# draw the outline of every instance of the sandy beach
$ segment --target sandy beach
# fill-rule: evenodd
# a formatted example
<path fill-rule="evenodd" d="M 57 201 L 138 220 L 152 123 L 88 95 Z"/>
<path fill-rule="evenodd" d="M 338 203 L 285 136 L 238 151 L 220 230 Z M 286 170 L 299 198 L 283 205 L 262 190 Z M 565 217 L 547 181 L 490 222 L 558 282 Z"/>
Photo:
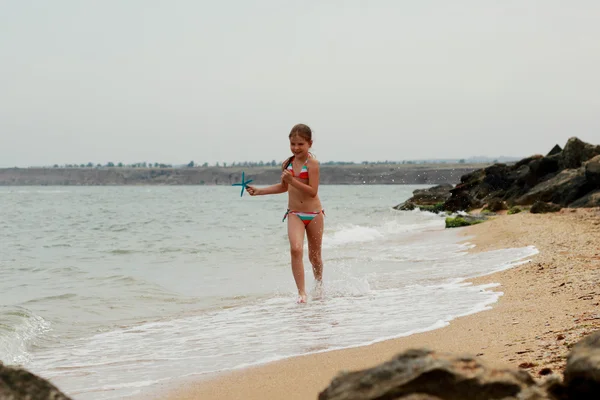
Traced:
<path fill-rule="evenodd" d="M 485 223 L 461 229 L 467 241 L 476 245 L 472 252 L 533 245 L 540 251 L 528 262 L 508 270 L 470 280 L 474 283 L 499 283 L 494 289 L 503 293 L 499 301 L 488 310 L 454 320 L 444 328 L 366 346 L 296 357 L 206 378 L 192 378 L 178 382 L 176 388 L 171 385 L 156 388 L 156 398 L 181 399 L 315 399 L 339 371 L 363 369 L 388 360 L 395 354 L 408 348 L 425 347 L 438 351 L 473 354 L 492 364 L 524 368 L 538 379 L 550 369 L 561 374 L 569 347 L 588 333 L 600 328 L 600 209 L 566 209 L 554 214 L 532 214 L 498 215 Z"/>

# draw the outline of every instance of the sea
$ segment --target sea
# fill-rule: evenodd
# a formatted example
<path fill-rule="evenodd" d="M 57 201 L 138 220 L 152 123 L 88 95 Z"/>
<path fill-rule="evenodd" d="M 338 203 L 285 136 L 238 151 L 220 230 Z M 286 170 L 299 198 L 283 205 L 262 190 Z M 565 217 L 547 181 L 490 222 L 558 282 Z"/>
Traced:
<path fill-rule="evenodd" d="M 74 399 L 111 399 L 142 395 L 186 377 L 200 377 L 298 355 L 359 346 L 444 327 L 455 318 L 488 309 L 502 294 L 493 284 L 473 285 L 466 279 L 507 269 L 526 261 L 538 251 L 532 246 L 483 252 L 468 252 L 474 246 L 461 229 L 444 229 L 444 216 L 418 210 L 398 211 L 391 208 L 427 185 L 322 185 L 319 190 L 326 214 L 323 244 L 324 292 L 316 291 L 308 257 L 304 256 L 309 303 L 296 305 L 296 290 L 291 270 L 286 225 L 282 220 L 287 204 L 287 195 L 241 196 L 239 187 L 212 186 L 17 187 L 0 187 L 0 360 L 6 365 L 21 366 L 48 380 Z"/>

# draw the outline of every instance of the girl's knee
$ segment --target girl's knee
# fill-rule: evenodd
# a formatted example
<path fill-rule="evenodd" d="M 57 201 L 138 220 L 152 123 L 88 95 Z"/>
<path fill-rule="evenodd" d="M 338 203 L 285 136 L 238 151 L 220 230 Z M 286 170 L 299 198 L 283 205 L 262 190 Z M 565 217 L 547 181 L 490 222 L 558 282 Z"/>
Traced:
<path fill-rule="evenodd" d="M 312 253 L 310 254 L 309 255 L 309 261 L 314 265 L 318 265 L 322 264 L 322 262 L 321 255 L 317 253 Z"/>
<path fill-rule="evenodd" d="M 303 250 L 302 246 L 291 246 L 290 249 L 290 253 L 292 257 L 302 257 L 303 251 Z"/>

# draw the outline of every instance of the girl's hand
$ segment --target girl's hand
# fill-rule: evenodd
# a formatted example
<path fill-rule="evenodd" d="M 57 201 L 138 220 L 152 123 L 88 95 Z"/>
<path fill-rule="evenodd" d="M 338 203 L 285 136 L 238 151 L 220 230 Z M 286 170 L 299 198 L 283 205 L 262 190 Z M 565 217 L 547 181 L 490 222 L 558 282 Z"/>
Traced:
<path fill-rule="evenodd" d="M 259 195 L 260 193 L 260 189 L 258 189 L 252 186 L 246 186 L 246 190 L 248 194 L 252 196 Z"/>
<path fill-rule="evenodd" d="M 282 181 L 288 184 L 291 184 L 293 177 L 293 176 L 290 171 L 286 170 L 285 169 L 282 173 L 281 177 Z"/>

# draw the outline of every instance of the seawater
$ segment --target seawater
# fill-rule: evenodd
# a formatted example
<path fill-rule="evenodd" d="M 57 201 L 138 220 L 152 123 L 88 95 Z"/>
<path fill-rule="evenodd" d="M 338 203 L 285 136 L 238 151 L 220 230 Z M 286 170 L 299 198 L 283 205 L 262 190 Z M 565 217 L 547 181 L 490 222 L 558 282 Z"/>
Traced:
<path fill-rule="evenodd" d="M 392 185 L 388 186 L 321 186 L 320 191 L 326 214 L 323 248 L 325 286 L 321 297 L 311 292 L 308 305 L 295 305 L 296 291 L 290 267 L 286 225 L 282 220 L 287 201 L 286 195 L 240 198 L 238 189 L 230 187 L 0 187 L 0 360 L 9 365 L 20 365 L 49 380 L 75 399 L 122 398 L 152 389 L 152 385 L 193 374 L 207 374 L 302 354 L 356 346 L 442 327 L 454 318 L 484 310 L 502 294 L 491 290 L 491 285 L 471 285 L 465 279 L 509 268 L 537 252 L 533 247 L 506 249 L 481 253 L 467 253 L 471 245 L 454 230 L 445 230 L 443 216 L 418 211 L 402 212 L 390 208 L 424 186 Z M 309 289 L 314 281 L 307 256 L 305 266 Z"/>

